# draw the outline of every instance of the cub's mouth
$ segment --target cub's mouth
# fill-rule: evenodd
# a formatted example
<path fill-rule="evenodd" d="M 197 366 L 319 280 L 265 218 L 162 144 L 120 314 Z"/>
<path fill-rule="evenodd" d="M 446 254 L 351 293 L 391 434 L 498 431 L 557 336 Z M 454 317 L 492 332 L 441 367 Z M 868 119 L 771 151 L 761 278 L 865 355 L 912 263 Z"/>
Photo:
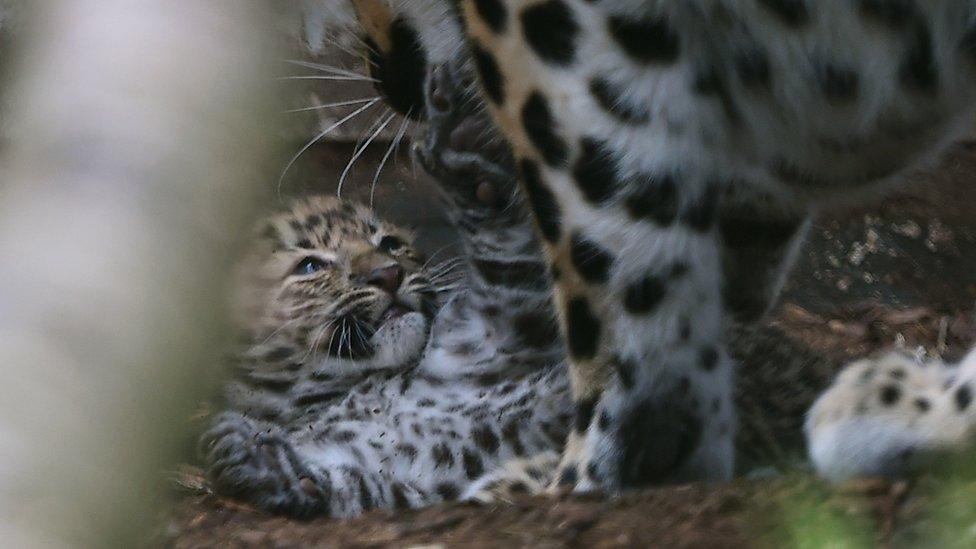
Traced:
<path fill-rule="evenodd" d="M 427 332 L 436 307 L 427 305 L 422 299 L 415 305 L 396 298 L 379 314 L 374 316 L 364 312 L 356 312 L 348 314 L 335 321 L 335 332 L 330 341 L 328 351 L 332 357 L 352 360 L 366 360 L 374 358 L 381 347 L 398 332 L 409 331 Z"/>
<path fill-rule="evenodd" d="M 328 352 L 330 356 L 337 358 L 355 360 L 369 359 L 376 353 L 371 340 L 378 329 L 375 325 L 354 314 L 349 314 L 334 321 L 335 326 L 328 344 Z"/>
<path fill-rule="evenodd" d="M 415 309 L 406 304 L 395 301 L 382 313 L 379 320 L 381 324 L 401 317 L 410 312 L 417 312 Z"/>

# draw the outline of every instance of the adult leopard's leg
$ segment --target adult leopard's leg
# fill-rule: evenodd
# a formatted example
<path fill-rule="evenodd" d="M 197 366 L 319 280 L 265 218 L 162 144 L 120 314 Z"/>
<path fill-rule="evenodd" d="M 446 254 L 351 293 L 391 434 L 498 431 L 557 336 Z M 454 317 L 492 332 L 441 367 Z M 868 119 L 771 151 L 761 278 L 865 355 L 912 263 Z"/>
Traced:
<path fill-rule="evenodd" d="M 726 191 L 742 179 L 801 204 L 827 202 L 846 194 L 882 188 L 971 124 L 974 15 L 971 1 L 899 2 L 897 8 L 862 2 L 588 1 L 580 0 L 470 0 L 462 4 L 472 54 L 488 103 L 518 156 L 524 185 L 553 267 L 561 274 L 557 291 L 572 367 L 580 421 L 564 456 L 564 474 L 579 488 L 594 484 L 609 488 L 647 480 L 726 476 L 731 469 L 727 440 L 733 412 L 726 410 L 732 375 L 721 342 L 720 262 L 734 255 L 722 250 L 714 225 L 716 207 Z M 584 464 L 600 478 L 586 479 L 578 469 Z"/>
<path fill-rule="evenodd" d="M 689 92 L 695 56 L 680 56 L 680 42 L 665 17 L 636 21 L 614 17 L 585 2 L 470 2 L 463 5 L 474 58 L 488 102 L 517 154 L 524 190 L 537 222 L 556 283 L 556 299 L 570 359 L 577 418 L 561 462 L 560 483 L 583 490 L 596 487 L 612 490 L 643 484 L 696 478 L 729 478 L 733 467 L 734 412 L 731 402 L 732 367 L 723 344 L 720 241 L 716 227 L 717 211 L 732 174 L 725 159 L 707 153 L 701 107 Z M 641 103 L 630 103 L 620 90 L 638 81 L 649 92 Z"/>
<path fill-rule="evenodd" d="M 718 226 L 722 255 L 723 279 L 723 299 L 731 319 L 740 323 L 751 323 L 760 319 L 774 306 L 811 224 L 812 213 L 806 208 L 780 202 L 770 195 L 733 184 L 726 195 L 718 216 Z"/>

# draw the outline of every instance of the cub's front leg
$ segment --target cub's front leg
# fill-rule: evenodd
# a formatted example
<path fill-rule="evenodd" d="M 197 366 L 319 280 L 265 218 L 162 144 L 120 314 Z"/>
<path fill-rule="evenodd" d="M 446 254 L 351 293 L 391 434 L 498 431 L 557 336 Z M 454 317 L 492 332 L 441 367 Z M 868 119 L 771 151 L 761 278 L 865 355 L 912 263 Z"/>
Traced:
<path fill-rule="evenodd" d="M 437 501 L 407 481 L 398 481 L 362 463 L 363 456 L 372 452 L 369 448 L 357 447 L 351 437 L 333 436 L 324 448 L 319 444 L 308 445 L 309 433 L 301 426 L 298 431 L 288 431 L 277 426 L 259 423 L 237 412 L 225 412 L 216 417 L 210 429 L 200 439 L 200 452 L 204 459 L 207 477 L 216 493 L 241 500 L 267 511 L 299 518 L 309 518 L 321 516 L 352 517 L 372 509 L 395 509 L 414 508 Z M 310 447 L 314 449 L 312 456 L 304 454 Z M 390 456 L 377 456 L 376 461 Z"/>
<path fill-rule="evenodd" d="M 508 145 L 494 128 L 489 117 L 471 95 L 470 71 L 448 64 L 433 69 L 428 75 L 426 89 L 427 137 L 415 150 L 418 159 L 440 189 L 447 213 L 456 228 L 463 247 L 466 291 L 457 294 L 435 324 L 435 344 L 454 356 L 446 359 L 470 374 L 484 374 L 501 369 L 511 376 L 518 370 L 530 370 L 559 362 L 563 355 L 551 298 L 551 283 L 548 267 L 535 237 L 533 222 L 518 193 L 518 178 Z"/>
<path fill-rule="evenodd" d="M 199 444 L 199 452 L 204 461 L 207 478 L 216 493 L 245 501 L 265 510 L 297 517 L 310 517 L 326 513 L 331 490 L 297 454 L 281 428 L 275 425 L 259 423 L 237 412 L 224 412 L 214 418 L 211 428 L 202 435 Z"/>

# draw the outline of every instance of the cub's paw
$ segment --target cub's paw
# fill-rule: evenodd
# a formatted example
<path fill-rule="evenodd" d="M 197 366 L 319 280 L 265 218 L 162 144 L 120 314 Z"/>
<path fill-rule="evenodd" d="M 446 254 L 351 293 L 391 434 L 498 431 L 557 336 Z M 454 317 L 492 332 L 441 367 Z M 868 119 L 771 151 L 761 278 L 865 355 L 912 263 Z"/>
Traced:
<path fill-rule="evenodd" d="M 425 95 L 427 118 L 427 133 L 425 141 L 415 146 L 414 153 L 420 164 L 439 184 L 454 206 L 470 209 L 504 210 L 515 199 L 516 179 L 508 146 L 502 137 L 495 132 L 487 114 L 481 109 L 476 109 L 471 84 L 465 82 L 462 70 L 450 65 L 442 65 L 431 70 L 427 77 Z"/>
<path fill-rule="evenodd" d="M 201 436 L 199 450 L 205 465 L 206 477 L 215 493 L 239 499 L 268 511 L 299 517 L 310 517 L 326 513 L 328 489 L 304 463 L 276 426 L 262 426 L 238 413 L 226 412 L 216 417 L 212 427 Z"/>
<path fill-rule="evenodd" d="M 545 452 L 529 458 L 511 460 L 475 481 L 467 490 L 461 499 L 465 501 L 471 501 L 487 504 L 499 502 L 507 503 L 521 496 L 545 493 L 555 477 L 560 458 L 557 452 Z"/>
<path fill-rule="evenodd" d="M 962 366 L 950 367 L 938 361 L 923 362 L 901 353 L 893 352 L 877 358 L 854 362 L 841 372 L 835 381 L 816 401 L 808 414 L 805 428 L 810 456 L 819 474 L 832 482 L 841 482 L 857 477 L 896 477 L 912 473 L 932 462 L 934 457 L 967 446 L 971 437 L 976 416 L 971 405 L 976 387 L 976 362 L 971 355 Z"/>

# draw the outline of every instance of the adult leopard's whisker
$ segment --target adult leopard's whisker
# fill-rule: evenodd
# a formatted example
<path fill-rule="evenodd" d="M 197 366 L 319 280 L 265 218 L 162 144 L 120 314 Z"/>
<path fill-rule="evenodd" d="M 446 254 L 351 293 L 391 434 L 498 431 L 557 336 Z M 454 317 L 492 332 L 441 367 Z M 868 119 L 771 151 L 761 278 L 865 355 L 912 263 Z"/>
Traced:
<path fill-rule="evenodd" d="M 408 115 L 404 117 L 400 127 L 391 143 L 381 160 L 378 166 L 371 183 L 369 199 L 369 207 L 373 209 L 375 191 L 379 177 L 389 158 L 394 152 L 405 133 L 409 119 L 409 111 Z"/>
<path fill-rule="evenodd" d="M 300 60 L 287 59 L 285 62 L 306 68 L 323 71 L 338 76 L 344 76 L 360 78 L 371 78 L 366 75 L 357 72 L 322 64 Z"/>
<path fill-rule="evenodd" d="M 375 98 L 363 106 L 358 108 L 316 135 L 310 140 L 291 158 L 282 171 L 277 184 L 277 191 L 280 197 L 281 185 L 287 173 L 304 152 L 310 148 L 321 139 L 356 116 L 373 106 L 381 99 Z"/>
<path fill-rule="evenodd" d="M 382 123 L 353 155 L 347 164 L 340 176 L 336 192 L 336 195 L 341 198 L 341 193 L 345 179 L 352 167 L 358 159 L 366 150 L 375 138 L 380 135 L 385 128 L 393 119 L 396 116 L 395 113 L 390 113 Z"/>
<path fill-rule="evenodd" d="M 276 80 L 316 80 L 339 81 L 355 81 L 376 82 L 376 79 L 369 77 L 359 75 L 355 76 L 325 75 L 292 75 L 286 76 L 276 77 Z"/>
<path fill-rule="evenodd" d="M 378 96 L 359 99 L 342 101 L 306 107 L 285 110 L 284 113 L 290 113 L 305 112 L 309 111 L 353 105 L 365 103 L 378 99 Z"/>
<path fill-rule="evenodd" d="M 362 55 L 362 52 L 356 52 L 341 42 L 337 35 L 324 34 L 323 40 L 343 52 L 355 57 L 361 58 L 370 65 L 376 65 L 369 58 L 369 56 Z M 359 46 L 370 53 L 376 54 L 375 50 L 355 33 L 346 34 L 356 41 L 358 46 Z"/>

